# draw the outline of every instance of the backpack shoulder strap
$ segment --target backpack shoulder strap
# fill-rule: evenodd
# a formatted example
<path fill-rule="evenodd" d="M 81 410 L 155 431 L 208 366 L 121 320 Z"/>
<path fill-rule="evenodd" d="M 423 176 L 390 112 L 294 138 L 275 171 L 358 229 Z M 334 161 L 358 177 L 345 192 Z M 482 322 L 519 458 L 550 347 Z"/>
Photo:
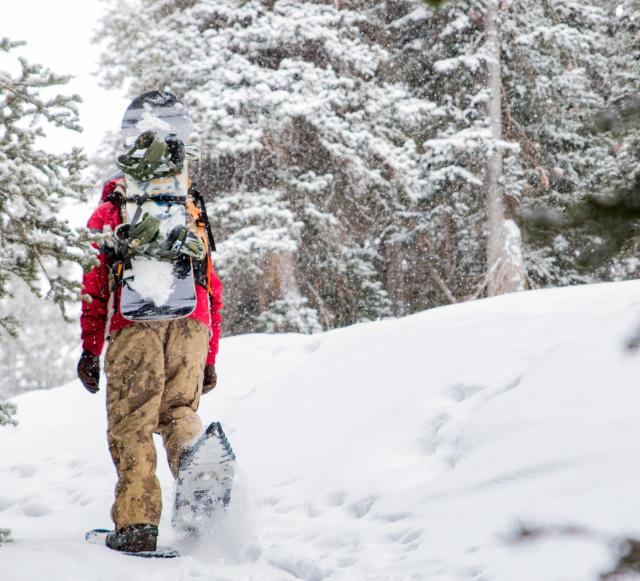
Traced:
<path fill-rule="evenodd" d="M 193 197 L 196 208 L 198 211 L 199 215 L 198 219 L 203 223 L 207 237 L 209 246 L 212 252 L 216 251 L 215 239 L 214 238 L 210 222 L 207 214 L 206 207 L 203 197 L 193 184 L 189 189 L 189 194 Z"/>

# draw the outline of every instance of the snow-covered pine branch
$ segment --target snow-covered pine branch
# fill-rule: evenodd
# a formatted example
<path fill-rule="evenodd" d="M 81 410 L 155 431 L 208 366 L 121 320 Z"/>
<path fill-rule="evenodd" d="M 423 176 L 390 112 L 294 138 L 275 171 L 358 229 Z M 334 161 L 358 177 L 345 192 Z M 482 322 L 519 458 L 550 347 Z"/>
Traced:
<path fill-rule="evenodd" d="M 16 406 L 11 402 L 4 402 L 0 401 L 0 427 L 8 425 L 17 425 L 17 422 L 14 417 L 16 410 Z M 0 543 L 10 540 L 10 530 L 8 529 L 0 528 Z"/>
<path fill-rule="evenodd" d="M 610 13 L 598 2 L 511 0 L 499 2 L 495 20 L 500 60 L 499 86 L 490 91 L 488 80 L 489 64 L 496 61 L 488 51 L 486 1 L 460 0 L 434 11 L 411 2 L 399 3 L 407 8 L 388 28 L 393 31 L 392 68 L 394 77 L 409 83 L 415 96 L 423 96 L 434 104 L 424 135 L 426 189 L 422 190 L 415 218 L 416 228 L 404 243 L 402 255 L 408 264 L 417 265 L 417 277 L 408 280 L 409 288 L 429 290 L 418 309 L 430 304 L 447 302 L 447 295 L 429 281 L 428 268 L 419 265 L 426 260 L 458 299 L 474 295 L 486 279 L 488 220 L 485 202 L 487 162 L 498 147 L 502 156 L 502 170 L 496 183 L 501 192 L 505 220 L 522 229 L 522 257 L 528 280 L 537 286 L 561 285 L 602 276 L 593 266 L 585 266 L 579 249 L 591 243 L 583 229 L 570 233 L 566 244 L 553 242 L 559 232 L 540 229 L 522 218 L 522 209 L 545 204 L 560 211 L 587 195 L 592 175 L 607 164 L 609 143 L 603 138 L 593 138 L 583 121 L 602 105 L 609 66 L 608 62 Z M 502 139 L 491 136 L 488 104 L 492 95 L 501 99 Z M 503 253 L 509 246 L 498 241 L 497 250 Z"/>
<path fill-rule="evenodd" d="M 502 156 L 502 171 L 493 181 L 505 213 L 494 233 L 521 230 L 521 252 L 501 239 L 496 247 L 507 257 L 521 256 L 526 275 L 517 277 L 539 287 L 606 278 L 606 254 L 623 252 L 601 225 L 559 232 L 527 220 L 538 206 L 551 207 L 562 216 L 592 193 L 602 175 L 631 164 L 635 151 L 624 148 L 629 164 L 613 159 L 610 138 L 590 136 L 585 121 L 606 102 L 612 46 L 623 56 L 622 43 L 609 42 L 615 10 L 595 0 L 500 0 L 495 20 L 500 67 L 492 90 L 488 81 L 489 64 L 494 61 L 487 40 L 486 0 L 456 0 L 433 10 L 423 0 L 345 1 L 139 0 L 135 3 L 117 3 L 106 15 L 100 36 L 106 43 L 103 59 L 103 82 L 129 86 L 132 94 L 151 88 L 167 88 L 182 95 L 193 112 L 199 141 L 206 155 L 196 178 L 207 196 L 220 241 L 218 267 L 233 293 L 226 295 L 226 332 L 244 332 L 260 328 L 260 321 L 282 321 L 285 297 L 294 297 L 291 310 L 304 301 L 325 328 L 389 314 L 398 315 L 475 296 L 486 280 L 489 229 L 486 199 L 488 159 Z M 501 136 L 491 135 L 490 96 L 499 100 Z M 621 11 L 629 10 L 635 0 L 627 0 Z"/>
<path fill-rule="evenodd" d="M 9 425 L 16 425 L 17 423 L 13 416 L 15 415 L 16 410 L 16 406 L 11 402 L 0 402 L 0 426 Z"/>
<path fill-rule="evenodd" d="M 58 214 L 64 200 L 81 200 L 83 189 L 80 174 L 85 165 L 84 156 L 77 147 L 65 154 L 53 154 L 40 149 L 38 139 L 44 136 L 46 126 L 52 126 L 79 132 L 77 103 L 81 99 L 77 96 L 51 95 L 50 88 L 64 85 L 69 77 L 60 76 L 41 66 L 32 64 L 22 57 L 15 57 L 15 71 L 0 71 L 0 297 L 10 295 L 9 283 L 14 278 L 23 280 L 32 292 L 39 296 L 44 294 L 63 309 L 68 302 L 77 299 L 78 283 L 64 274 L 64 265 L 71 263 L 90 264 L 91 255 L 86 237 L 77 233 Z M 8 311 L 0 314 L 0 327 L 13 334 L 18 321 Z M 7 60 L 20 44 L 3 38 L 0 42 L 0 52 L 7 53 Z"/>
<path fill-rule="evenodd" d="M 198 140 L 206 155 L 196 180 L 210 199 L 210 211 L 220 238 L 218 264 L 224 282 L 235 291 L 225 298 L 225 329 L 229 332 L 245 331 L 283 320 L 281 314 L 306 303 L 310 315 L 297 319 L 300 331 L 345 324 L 390 314 L 388 294 L 384 284 L 385 263 L 383 233 L 411 203 L 412 195 L 422 189 L 421 156 L 412 137 L 429 113 L 429 102 L 415 99 L 401 82 L 389 82 L 384 7 L 361 1 L 340 2 L 205 0 L 183 3 L 142 0 L 136 7 L 117 6 L 106 15 L 101 36 L 108 41 L 103 61 L 105 83 L 131 81 L 132 94 L 150 87 L 166 87 L 182 95 L 193 114 Z"/>

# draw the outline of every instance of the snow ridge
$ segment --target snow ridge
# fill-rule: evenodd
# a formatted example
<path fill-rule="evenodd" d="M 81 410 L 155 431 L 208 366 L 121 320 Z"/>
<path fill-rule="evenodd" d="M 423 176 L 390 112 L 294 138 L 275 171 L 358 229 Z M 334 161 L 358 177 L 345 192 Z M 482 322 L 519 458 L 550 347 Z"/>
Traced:
<path fill-rule="evenodd" d="M 0 546 L 4 578 L 18 581 L 37 578 L 56 579 L 134 580 L 150 575 L 158 581 L 203 579 L 320 580 L 451 580 L 536 581 L 595 579 L 615 561 L 608 539 L 640 534 L 637 523 L 640 506 L 636 493 L 640 474 L 637 459 L 640 358 L 623 347 L 640 318 L 638 281 L 526 292 L 436 309 L 409 317 L 358 325 L 318 335 L 251 335 L 224 339 L 220 353 L 220 387 L 203 399 L 200 412 L 205 421 L 220 420 L 237 455 L 238 470 L 231 505 L 199 546 L 179 547 L 185 556 L 171 563 L 144 563 L 83 543 L 84 530 L 107 525 L 115 477 L 104 439 L 104 407 L 74 382 L 55 390 L 31 393 L 17 398 L 19 426 L 0 431 L 0 523 L 12 529 L 15 542 Z M 522 526 L 573 526 L 598 532 L 600 537 L 554 535 L 527 543 L 512 543 L 513 533 Z M 166 508 L 172 506 L 173 484 L 161 451 L 159 470 Z M 175 545 L 168 508 L 161 523 L 160 543 Z"/>

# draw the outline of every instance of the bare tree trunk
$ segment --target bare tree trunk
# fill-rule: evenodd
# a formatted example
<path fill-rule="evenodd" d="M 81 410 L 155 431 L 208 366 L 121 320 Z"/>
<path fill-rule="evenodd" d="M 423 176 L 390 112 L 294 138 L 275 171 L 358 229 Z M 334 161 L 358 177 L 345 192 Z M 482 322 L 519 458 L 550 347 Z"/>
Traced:
<path fill-rule="evenodd" d="M 402 245 L 398 240 L 393 242 L 388 242 L 386 250 L 387 258 L 386 286 L 392 305 L 393 313 L 395 317 L 406 315 L 406 304 L 405 297 L 406 291 L 405 286 L 404 255 Z"/>
<path fill-rule="evenodd" d="M 490 95 L 488 106 L 491 134 L 494 149 L 488 161 L 485 184 L 487 199 L 488 231 L 487 259 L 488 279 L 487 288 L 489 297 L 524 289 L 525 279 L 522 258 L 520 232 L 514 221 L 505 219 L 502 178 L 503 174 L 503 164 L 502 153 L 497 142 L 502 139 L 501 67 L 500 42 L 498 30 L 498 0 L 490 0 L 488 4 L 485 23 L 487 52 L 489 57 L 487 82 Z"/>
<path fill-rule="evenodd" d="M 262 281 L 262 287 L 258 292 L 259 307 L 263 311 L 268 309 L 272 302 L 283 299 L 289 295 L 300 295 L 299 289 L 295 277 L 295 268 L 293 255 L 287 252 L 273 253 L 268 254 L 263 265 L 263 269 L 264 275 Z"/>

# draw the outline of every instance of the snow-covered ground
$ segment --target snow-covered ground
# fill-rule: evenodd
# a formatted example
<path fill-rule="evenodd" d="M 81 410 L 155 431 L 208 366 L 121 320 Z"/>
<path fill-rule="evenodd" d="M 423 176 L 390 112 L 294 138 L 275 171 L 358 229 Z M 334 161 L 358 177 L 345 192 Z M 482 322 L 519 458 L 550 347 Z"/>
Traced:
<path fill-rule="evenodd" d="M 104 390 L 92 397 L 76 381 L 58 389 L 18 396 L 20 426 L 0 429 L 0 526 L 13 528 L 14 542 L 0 546 L 0 580 L 13 581 L 241 580 L 416 580 L 535 581 L 595 579 L 615 561 L 615 554 L 603 539 L 640 535 L 640 355 L 627 353 L 623 344 L 640 322 L 640 282 L 631 282 L 529 292 L 433 310 L 405 318 L 355 326 L 319 335 L 242 336 L 223 340 L 219 360 L 220 387 L 202 400 L 201 415 L 208 420 L 220 419 L 237 454 L 239 472 L 232 511 L 216 524 L 205 544 L 171 561 L 135 559 L 83 542 L 85 529 L 110 525 L 109 512 L 115 479 L 105 441 Z M 552 535 L 524 543 L 513 543 L 510 536 L 519 525 L 587 526 L 596 536 Z M 161 544 L 174 543 L 169 523 L 173 487 L 165 461 L 159 467 L 166 509 L 161 525 Z"/>

